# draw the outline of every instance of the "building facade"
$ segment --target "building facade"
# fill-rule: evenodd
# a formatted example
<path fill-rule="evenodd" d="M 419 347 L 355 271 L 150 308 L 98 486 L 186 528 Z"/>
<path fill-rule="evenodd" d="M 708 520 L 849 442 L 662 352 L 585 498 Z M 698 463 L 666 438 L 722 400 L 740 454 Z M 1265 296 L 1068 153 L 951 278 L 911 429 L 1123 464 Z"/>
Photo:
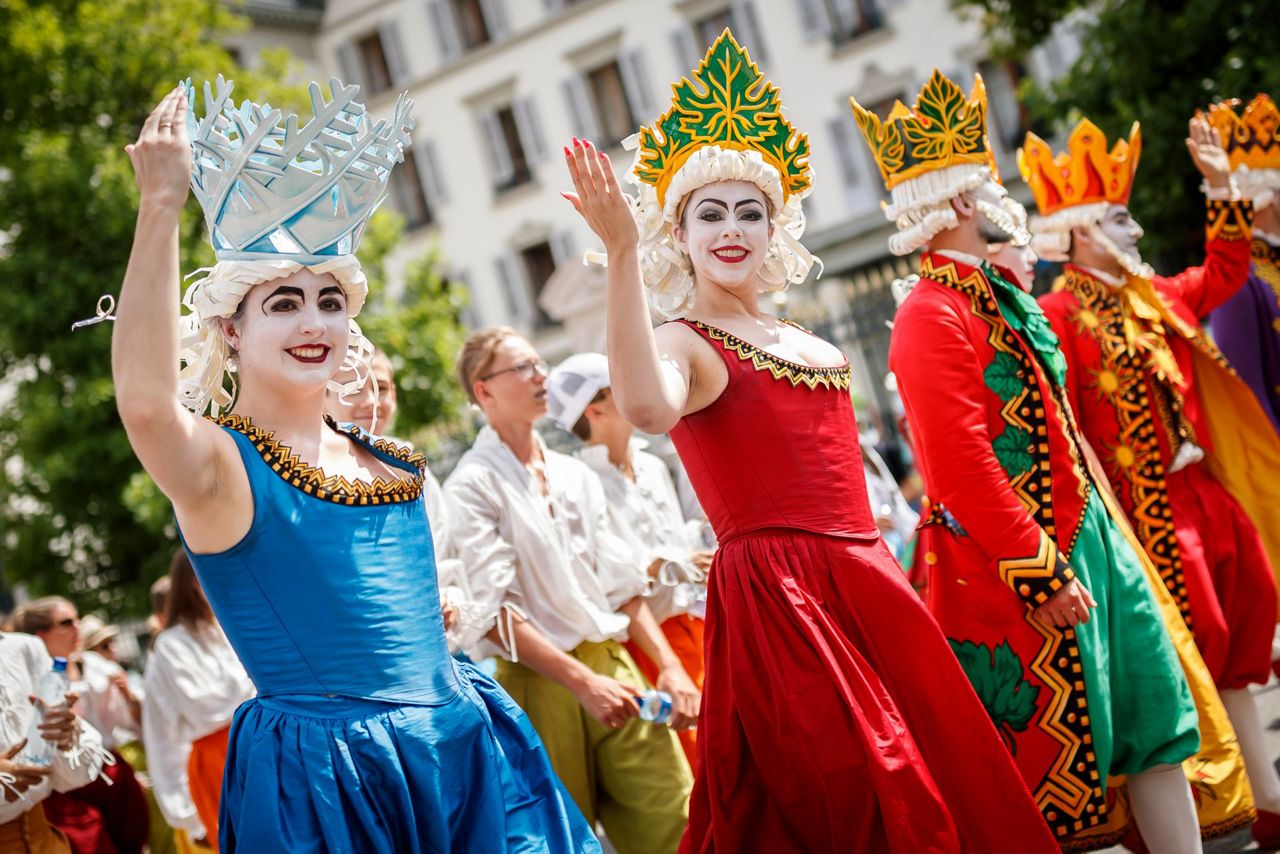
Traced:
<path fill-rule="evenodd" d="M 989 92 L 991 133 L 1005 174 L 1016 174 L 1011 156 L 1027 124 L 1014 92 L 1022 76 L 1049 79 L 1067 70 L 1080 49 L 1068 31 L 1038 49 L 1025 67 L 988 60 L 980 22 L 961 16 L 943 0 L 327 0 L 305 57 L 318 73 L 360 83 L 373 115 L 389 114 L 397 94 L 406 89 L 416 102 L 414 148 L 393 178 L 392 202 L 408 222 L 406 238 L 388 263 L 392 281 L 408 261 L 438 243 L 453 275 L 470 288 L 469 325 L 510 324 L 528 333 L 551 361 L 579 348 L 603 349 L 603 272 L 580 261 L 584 251 L 601 248 L 559 193 L 570 187 L 559 149 L 573 136 L 589 138 L 608 151 L 620 171 L 633 161 L 620 142 L 666 109 L 671 82 L 687 72 L 726 25 L 781 90 L 793 122 L 810 137 L 816 189 L 805 203 L 809 225 L 803 242 L 824 261 L 824 273 L 772 300 L 779 312 L 813 328 L 845 349 L 853 363 L 864 415 L 892 433 L 894 401 L 884 386 L 893 279 L 911 272 L 913 261 L 891 257 L 884 246 L 890 227 L 881 214 L 882 183 L 851 116 L 849 95 L 885 114 L 896 99 L 910 100 L 936 65 L 956 80 L 982 72 Z"/>

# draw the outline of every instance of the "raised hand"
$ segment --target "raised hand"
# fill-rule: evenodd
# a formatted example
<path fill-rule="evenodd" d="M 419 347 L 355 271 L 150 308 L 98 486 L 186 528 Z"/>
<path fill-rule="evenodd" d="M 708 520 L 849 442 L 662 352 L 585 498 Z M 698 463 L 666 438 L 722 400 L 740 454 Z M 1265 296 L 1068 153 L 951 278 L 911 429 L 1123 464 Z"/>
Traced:
<path fill-rule="evenodd" d="M 124 147 L 132 163 L 143 203 L 162 208 L 180 208 L 186 200 L 191 178 L 192 158 L 187 129 L 187 98 L 184 86 L 177 86 L 165 96 L 145 121 L 137 141 Z"/>
<path fill-rule="evenodd" d="M 597 150 L 591 142 L 574 138 L 572 147 L 563 147 L 575 192 L 562 194 L 573 206 L 603 243 L 608 254 L 627 248 L 634 249 L 639 235 L 629 204 L 621 189 L 608 156 Z"/>
<path fill-rule="evenodd" d="M 1228 156 L 1222 145 L 1219 135 L 1209 124 L 1204 115 L 1197 115 L 1189 121 L 1189 133 L 1186 144 L 1195 165 L 1211 187 L 1224 188 L 1229 186 L 1231 168 Z"/>

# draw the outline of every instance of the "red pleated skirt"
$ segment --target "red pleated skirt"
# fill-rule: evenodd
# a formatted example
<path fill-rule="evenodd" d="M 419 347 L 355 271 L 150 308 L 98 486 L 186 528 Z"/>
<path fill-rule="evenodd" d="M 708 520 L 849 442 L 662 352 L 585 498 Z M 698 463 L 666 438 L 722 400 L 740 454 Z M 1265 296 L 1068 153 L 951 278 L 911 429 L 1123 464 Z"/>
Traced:
<path fill-rule="evenodd" d="M 706 673 L 699 729 L 697 775 L 682 852 L 1019 852 L 1059 851 L 1015 766 L 939 629 L 883 543 L 779 529 L 747 534 L 722 544 L 711 572 L 706 629 Z"/>

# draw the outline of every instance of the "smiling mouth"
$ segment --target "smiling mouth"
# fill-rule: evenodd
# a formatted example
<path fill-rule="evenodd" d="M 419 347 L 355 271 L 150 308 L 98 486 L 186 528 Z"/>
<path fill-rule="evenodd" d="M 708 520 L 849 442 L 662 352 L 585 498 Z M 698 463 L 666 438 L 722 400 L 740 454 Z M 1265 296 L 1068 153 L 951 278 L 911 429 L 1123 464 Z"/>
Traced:
<path fill-rule="evenodd" d="M 726 263 L 740 263 L 749 255 L 748 250 L 739 246 L 731 246 L 713 250 L 712 251 L 713 256 L 719 260 Z"/>
<path fill-rule="evenodd" d="M 309 364 L 314 364 L 323 363 L 327 358 L 328 353 L 331 348 L 326 345 L 311 345 L 289 348 L 286 350 L 292 357 L 301 362 Z"/>

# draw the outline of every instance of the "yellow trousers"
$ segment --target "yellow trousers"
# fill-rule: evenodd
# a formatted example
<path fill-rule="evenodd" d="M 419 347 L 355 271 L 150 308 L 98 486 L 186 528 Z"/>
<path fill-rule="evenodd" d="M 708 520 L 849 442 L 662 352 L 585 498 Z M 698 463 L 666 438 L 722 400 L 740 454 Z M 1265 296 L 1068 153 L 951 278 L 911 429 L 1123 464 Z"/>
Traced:
<path fill-rule="evenodd" d="M 674 730 L 635 718 L 618 730 L 609 730 L 592 718 L 566 688 L 518 663 L 499 660 L 496 679 L 527 714 L 546 747 L 551 764 L 588 821 L 598 820 L 618 854 L 675 854 L 687 821 L 692 774 Z M 585 642 L 568 653 L 595 672 L 635 686 L 637 695 L 648 688 L 633 659 L 618 642 L 609 641 L 601 643 Z"/>

